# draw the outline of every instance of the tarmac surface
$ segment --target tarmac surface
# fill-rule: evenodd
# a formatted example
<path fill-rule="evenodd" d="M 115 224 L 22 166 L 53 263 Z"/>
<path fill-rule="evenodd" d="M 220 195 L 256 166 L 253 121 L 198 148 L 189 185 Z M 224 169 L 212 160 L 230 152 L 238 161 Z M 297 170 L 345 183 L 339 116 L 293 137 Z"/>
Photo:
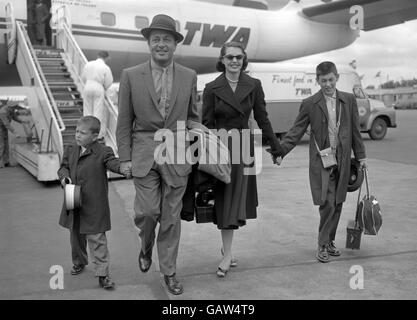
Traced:
<path fill-rule="evenodd" d="M 349 194 L 343 210 L 335 243 L 343 251 L 340 257 L 332 258 L 330 263 L 322 264 L 315 259 L 319 218 L 318 208 L 313 206 L 308 181 L 308 144 L 306 139 L 288 155 L 280 167 L 274 166 L 267 153 L 263 150 L 263 169 L 258 178 L 259 207 L 257 220 L 247 220 L 247 225 L 235 232 L 233 250 L 239 266 L 230 270 L 224 279 L 217 278 L 215 271 L 221 259 L 220 249 L 221 243 L 220 233 L 214 225 L 183 221 L 179 255 L 177 263 L 177 274 L 184 286 L 185 292 L 179 296 L 170 295 L 163 285 L 163 280 L 159 272 L 156 250 L 154 250 L 152 267 L 147 274 L 140 273 L 137 262 L 140 241 L 132 220 L 134 191 L 133 180 L 114 180 L 110 182 L 109 195 L 112 214 L 112 230 L 107 233 L 111 258 L 111 274 L 116 283 L 115 291 L 105 291 L 99 288 L 91 264 L 78 276 L 70 276 L 71 260 L 68 231 L 57 224 L 63 199 L 62 189 L 57 183 L 41 184 L 20 166 L 0 170 L 0 299 L 95 299 L 204 300 L 209 299 L 222 300 L 333 299 L 417 299 L 417 199 L 415 195 L 417 184 L 417 110 L 407 111 L 397 111 L 398 129 L 390 129 L 384 141 L 373 141 L 363 135 L 367 150 L 371 191 L 379 200 L 383 216 L 383 224 L 378 236 L 362 235 L 361 250 L 345 249 L 347 221 L 354 218 L 357 196 L 357 192 Z M 51 276 L 50 268 L 55 265 L 62 266 L 64 273 L 64 290 L 51 290 L 50 285 Z M 363 270 L 363 289 L 352 289 L 350 285 L 357 283 L 358 270 Z"/>

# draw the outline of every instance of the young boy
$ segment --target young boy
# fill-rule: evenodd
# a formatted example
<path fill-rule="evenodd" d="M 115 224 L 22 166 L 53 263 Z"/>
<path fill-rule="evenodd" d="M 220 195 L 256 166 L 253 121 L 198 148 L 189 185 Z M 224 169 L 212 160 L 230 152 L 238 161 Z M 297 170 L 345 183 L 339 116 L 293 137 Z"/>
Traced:
<path fill-rule="evenodd" d="M 61 166 L 57 173 L 63 187 L 68 183 L 79 185 L 81 189 L 81 208 L 67 211 L 64 204 L 61 214 L 59 224 L 70 230 L 70 238 L 73 266 L 71 274 L 76 275 L 82 272 L 88 261 L 86 246 L 88 241 L 90 253 L 94 258 L 95 274 L 99 279 L 99 285 L 105 289 L 113 289 L 115 285 L 109 275 L 109 254 L 105 232 L 111 229 L 110 214 L 108 195 L 107 169 L 120 174 L 120 161 L 115 156 L 111 148 L 97 142 L 98 135 L 100 131 L 100 122 L 95 116 L 84 116 L 77 123 L 75 138 L 76 142 L 66 148 Z"/>

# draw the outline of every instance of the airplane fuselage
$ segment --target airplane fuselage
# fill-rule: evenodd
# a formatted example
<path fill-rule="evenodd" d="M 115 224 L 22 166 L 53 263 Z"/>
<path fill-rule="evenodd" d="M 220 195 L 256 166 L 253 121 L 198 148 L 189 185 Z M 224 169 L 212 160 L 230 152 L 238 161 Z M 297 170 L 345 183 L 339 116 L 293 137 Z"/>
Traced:
<path fill-rule="evenodd" d="M 302 6 L 295 2 L 291 2 L 281 10 L 275 11 L 259 10 L 186 0 L 154 0 L 150 1 L 140 0 L 127 0 L 115 2 L 108 0 L 52 0 L 52 6 L 67 5 L 71 14 L 72 31 L 80 47 L 89 59 L 94 59 L 99 50 L 108 50 L 112 58 L 110 64 L 116 80 L 123 69 L 145 61 L 149 58 L 149 51 L 147 42 L 140 32 L 141 27 L 149 25 L 155 15 L 161 13 L 168 14 L 177 20 L 180 32 L 184 35 L 184 41 L 176 48 L 176 61 L 194 69 L 200 74 L 214 71 L 220 48 L 225 42 L 234 40 L 245 43 L 248 57 L 251 61 L 264 62 L 275 62 L 327 51 L 347 46 L 357 38 L 358 32 L 349 28 L 346 24 L 328 24 L 318 23 L 305 18 L 300 12 Z M 6 51 L 4 36 L 5 29 L 4 12 L 5 1 L 0 0 L 0 60 L 4 64 Z M 26 1 L 10 1 L 13 5 L 16 19 L 26 21 L 27 17 Z"/>

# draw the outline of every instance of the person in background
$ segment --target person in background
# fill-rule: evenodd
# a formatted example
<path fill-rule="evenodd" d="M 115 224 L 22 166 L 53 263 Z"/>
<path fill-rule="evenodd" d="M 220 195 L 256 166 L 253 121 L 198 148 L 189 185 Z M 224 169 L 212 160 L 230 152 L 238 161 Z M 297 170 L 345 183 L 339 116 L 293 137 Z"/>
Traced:
<path fill-rule="evenodd" d="M 105 108 L 105 95 L 107 90 L 113 84 L 113 78 L 111 70 L 108 64 L 110 60 L 110 57 L 107 51 L 100 51 L 96 60 L 88 62 L 85 66 L 82 73 L 82 80 L 84 84 L 83 97 L 83 116 L 92 115 L 100 119 L 101 127 L 98 139 L 100 140 L 104 140 L 107 127 L 107 111 Z"/>
<path fill-rule="evenodd" d="M 26 109 L 19 106 L 14 103 L 7 100 L 0 100 L 0 168 L 3 168 L 9 166 L 9 142 L 8 131 L 15 135 L 15 137 L 19 137 L 16 131 L 11 124 L 12 120 L 23 124 L 27 122 L 20 117 L 22 115 L 28 115 L 30 112 Z"/>
<path fill-rule="evenodd" d="M 48 22 L 50 18 L 50 14 L 48 9 L 46 5 L 44 4 L 43 4 L 42 0 L 37 0 L 35 6 L 34 10 L 35 10 L 36 32 L 36 36 L 37 44 L 40 45 L 46 45 L 46 26 L 47 20 Z"/>

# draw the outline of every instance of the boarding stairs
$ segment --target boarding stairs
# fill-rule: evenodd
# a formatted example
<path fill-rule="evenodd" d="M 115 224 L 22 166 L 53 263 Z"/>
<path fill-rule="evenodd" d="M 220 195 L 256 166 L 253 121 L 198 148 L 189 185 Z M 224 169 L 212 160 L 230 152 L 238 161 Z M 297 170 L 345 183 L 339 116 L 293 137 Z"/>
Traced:
<path fill-rule="evenodd" d="M 13 20 L 13 27 L 15 31 L 17 47 L 15 63 L 22 81 L 24 92 L 28 99 L 33 120 L 37 135 L 37 141 L 16 143 L 12 148 L 12 152 L 17 161 L 41 181 L 58 180 L 56 173 L 62 159 L 65 146 L 74 142 L 76 125 L 78 120 L 83 114 L 83 101 L 81 93 L 84 87 L 81 77 L 82 72 L 87 60 L 72 34 L 66 6 L 59 6 L 53 14 L 54 28 L 56 35 L 55 47 L 49 47 L 33 46 L 30 41 L 25 27 L 22 22 Z M 105 97 L 105 109 L 108 113 L 106 126 L 105 143 L 113 149 L 117 155 L 116 137 L 117 111 L 111 100 Z"/>
<path fill-rule="evenodd" d="M 65 126 L 65 130 L 61 132 L 64 147 L 74 142 L 76 124 L 78 120 L 83 114 L 83 100 L 75 82 L 71 75 L 61 55 L 63 51 L 62 49 L 48 48 L 37 48 L 35 52 L 43 73 L 61 116 L 62 119 Z"/>

